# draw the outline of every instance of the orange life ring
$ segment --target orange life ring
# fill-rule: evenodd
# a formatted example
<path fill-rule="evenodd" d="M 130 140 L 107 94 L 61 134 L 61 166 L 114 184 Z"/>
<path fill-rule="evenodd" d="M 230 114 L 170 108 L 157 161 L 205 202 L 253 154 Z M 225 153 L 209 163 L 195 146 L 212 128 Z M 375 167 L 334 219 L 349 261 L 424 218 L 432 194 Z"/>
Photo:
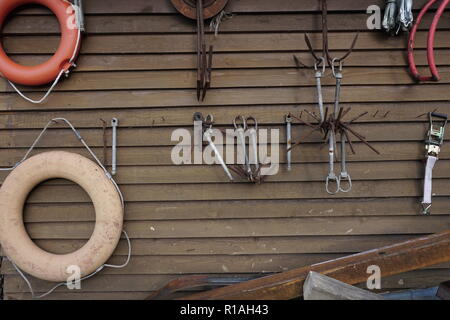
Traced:
<path fill-rule="evenodd" d="M 42 5 L 50 9 L 57 17 L 60 25 L 61 35 L 61 40 L 58 48 L 55 54 L 47 61 L 39 65 L 33 66 L 24 66 L 17 63 L 10 59 L 0 44 L 0 72 L 3 77 L 14 83 L 31 86 L 43 85 L 51 82 L 55 80 L 61 72 L 66 72 L 73 66 L 73 62 L 78 55 L 81 38 L 81 33 L 77 25 L 76 14 L 75 7 L 69 2 L 65 0 L 0 0 L 0 28 L 2 27 L 7 17 L 14 9 L 27 4 L 37 4 Z"/>
<path fill-rule="evenodd" d="M 75 266 L 79 267 L 82 277 L 91 274 L 104 264 L 113 253 L 119 241 L 122 232 L 123 222 L 123 208 L 120 196 L 116 188 L 100 167 L 90 160 L 78 154 L 59 151 L 54 151 L 40 154 L 30 158 L 14 169 L 4 182 L 0 190 L 0 243 L 6 255 L 21 269 L 31 275 L 43 280 L 58 282 L 65 282 L 70 274 L 67 267 Z M 60 255 L 49 253 L 38 247 L 30 238 L 25 228 L 23 218 L 23 208 L 28 195 L 35 186 L 44 181 L 52 178 L 62 178 L 70 180 L 81 186 L 87 193 L 93 201 L 96 217 L 96 224 L 90 240 L 80 249 L 70 254 Z"/>

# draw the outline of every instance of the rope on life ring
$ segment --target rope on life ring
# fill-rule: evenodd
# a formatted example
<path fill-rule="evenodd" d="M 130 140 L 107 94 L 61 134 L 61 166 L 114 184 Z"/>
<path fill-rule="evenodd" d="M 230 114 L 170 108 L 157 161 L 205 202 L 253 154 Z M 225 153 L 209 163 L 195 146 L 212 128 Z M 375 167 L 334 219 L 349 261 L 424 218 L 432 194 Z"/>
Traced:
<path fill-rule="evenodd" d="M 117 184 L 78 132 L 69 121 L 63 118 L 55 118 L 48 123 L 38 136 L 23 158 L 11 168 L 0 168 L 1 171 L 12 171 L 3 183 L 0 189 L 0 243 L 8 259 L 27 284 L 33 298 L 42 298 L 53 292 L 57 288 L 67 284 L 67 280 L 70 275 L 68 267 L 79 266 L 81 279 L 76 280 L 75 284 L 93 276 L 105 268 L 122 268 L 128 265 L 131 257 L 131 245 L 129 237 L 123 228 L 124 198 Z M 23 218 L 23 207 L 29 193 L 35 186 L 44 181 L 52 178 L 64 178 L 75 182 L 85 190 L 93 201 L 96 215 L 96 223 L 93 234 L 87 243 L 80 249 L 70 254 L 58 255 L 47 252 L 38 247 L 30 238 L 25 228 Z M 58 151 L 44 153 L 28 158 L 33 150 L 51 125 L 61 121 L 66 123 L 94 159 L 96 163 L 78 154 Z M 128 243 L 128 256 L 126 262 L 121 265 L 113 265 L 104 263 L 109 259 L 116 247 L 123 232 Z M 32 286 L 23 271 L 40 279 L 56 282 L 60 282 L 45 294 L 36 297 Z"/>
<path fill-rule="evenodd" d="M 80 50 L 81 40 L 81 23 L 80 18 L 81 12 L 79 7 L 66 0 L 2 0 L 0 3 L 0 29 L 4 24 L 5 20 L 12 11 L 21 6 L 28 4 L 38 4 L 46 7 L 52 11 L 56 16 L 59 22 L 61 33 L 61 40 L 58 49 L 49 60 L 41 64 L 34 66 L 27 66 L 21 65 L 13 61 L 6 53 L 0 43 L 0 73 L 10 84 L 13 88 L 21 97 L 30 102 L 36 104 L 42 103 L 48 97 L 60 80 L 63 75 L 68 76 L 71 68 L 76 67 L 75 62 Z M 47 84 L 53 82 L 50 88 L 44 96 L 38 100 L 34 100 L 26 96 L 17 88 L 16 84 L 31 86 L 38 86 Z"/>

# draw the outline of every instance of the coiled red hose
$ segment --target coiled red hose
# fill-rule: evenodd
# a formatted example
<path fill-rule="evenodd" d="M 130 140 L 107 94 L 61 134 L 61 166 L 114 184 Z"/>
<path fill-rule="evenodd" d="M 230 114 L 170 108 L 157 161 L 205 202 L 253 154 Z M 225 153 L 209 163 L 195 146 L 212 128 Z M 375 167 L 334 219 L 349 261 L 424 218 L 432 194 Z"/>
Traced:
<path fill-rule="evenodd" d="M 435 36 L 437 28 L 439 21 L 445 10 L 447 5 L 449 4 L 450 0 L 443 0 L 436 13 L 433 20 L 429 31 L 427 43 L 427 56 L 430 72 L 431 70 L 431 76 L 424 76 L 420 75 L 416 65 L 414 55 L 414 51 L 415 39 L 418 28 L 424 16 L 428 11 L 431 7 L 437 0 L 430 0 L 423 8 L 420 13 L 410 33 L 408 47 L 408 58 L 410 71 L 415 81 L 420 82 L 433 81 L 438 82 L 441 78 L 439 72 L 436 65 L 435 58 L 434 50 Z"/>

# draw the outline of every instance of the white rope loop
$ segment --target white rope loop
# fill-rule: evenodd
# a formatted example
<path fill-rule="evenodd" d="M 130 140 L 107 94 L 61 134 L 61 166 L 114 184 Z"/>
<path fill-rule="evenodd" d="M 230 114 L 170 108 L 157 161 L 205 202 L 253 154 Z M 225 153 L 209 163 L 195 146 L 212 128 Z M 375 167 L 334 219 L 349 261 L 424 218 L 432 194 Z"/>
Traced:
<path fill-rule="evenodd" d="M 35 100 L 28 97 L 19 89 L 17 87 L 14 83 L 9 80 L 7 80 L 13 89 L 25 100 L 31 103 L 36 104 L 40 104 L 44 102 L 53 91 L 59 82 L 63 74 L 67 76 L 69 75 L 70 71 L 63 68 L 58 75 L 51 86 L 48 90 L 40 100 Z M 77 40 L 75 48 L 69 63 L 72 67 L 76 67 L 75 60 L 80 47 L 81 39 L 81 31 L 79 18 L 77 13 L 79 9 L 73 4 L 66 0 L 63 1 L 68 3 L 72 6 L 77 22 L 77 29 L 78 31 L 77 36 Z"/>
<path fill-rule="evenodd" d="M 122 229 L 122 231 L 126 238 L 128 245 L 128 254 L 126 262 L 122 265 L 118 265 L 104 264 L 101 266 L 94 272 L 82 278 L 70 283 L 75 285 L 79 284 L 83 281 L 88 279 L 99 273 L 101 271 L 106 267 L 111 268 L 123 268 L 127 266 L 131 258 L 131 242 L 129 237 L 126 231 Z M 67 285 L 67 282 L 63 282 L 59 283 L 42 295 L 36 296 L 35 292 L 29 280 L 26 276 L 15 264 L 12 260 L 6 257 L 11 263 L 16 270 L 26 283 L 32 296 L 32 299 L 41 299 L 51 294 L 58 288 L 62 286 Z"/>
<path fill-rule="evenodd" d="M 220 24 L 224 21 L 229 19 L 233 17 L 235 15 L 226 12 L 225 10 L 222 10 L 219 15 L 212 19 L 210 23 L 210 30 L 213 31 L 214 31 L 215 38 L 217 38 L 219 33 Z"/>

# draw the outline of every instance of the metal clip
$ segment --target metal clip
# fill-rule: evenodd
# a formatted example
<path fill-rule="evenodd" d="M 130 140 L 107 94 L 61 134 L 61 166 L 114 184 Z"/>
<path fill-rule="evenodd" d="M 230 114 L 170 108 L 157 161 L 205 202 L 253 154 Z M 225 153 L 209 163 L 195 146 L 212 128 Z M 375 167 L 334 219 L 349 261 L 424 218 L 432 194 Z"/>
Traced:
<path fill-rule="evenodd" d="M 337 194 L 340 190 L 340 182 L 339 177 L 337 177 L 334 171 L 335 149 L 335 136 L 334 131 L 330 131 L 329 144 L 329 171 L 328 175 L 326 179 L 326 189 L 327 193 L 333 195 Z M 335 191 L 330 190 L 330 186 L 332 182 L 336 182 L 336 187 Z"/>
<path fill-rule="evenodd" d="M 212 125 L 206 130 L 204 135 L 210 146 L 213 150 L 220 164 L 230 180 L 234 182 L 234 179 L 232 175 L 224 161 L 222 156 L 216 146 L 212 140 L 213 131 L 212 126 Z"/>
<path fill-rule="evenodd" d="M 246 118 L 246 123 L 250 140 L 249 161 L 249 166 L 254 165 L 256 172 L 259 170 L 258 147 L 258 139 L 257 135 L 258 129 L 258 123 L 256 119 L 251 116 Z M 251 169 L 250 167 L 251 179 L 253 179 L 253 173 Z"/>
<path fill-rule="evenodd" d="M 80 31 L 85 32 L 85 28 L 84 17 L 82 0 L 74 0 L 74 2 L 73 4 L 75 8 L 75 11 L 77 22 L 78 27 Z"/>
<path fill-rule="evenodd" d="M 445 128 L 447 124 L 448 120 L 448 116 L 443 114 L 435 113 L 431 112 L 433 113 L 429 113 L 429 126 L 428 137 L 426 141 L 426 146 L 427 156 L 433 156 L 437 157 L 439 154 L 442 146 L 444 142 Z M 442 124 L 436 124 L 436 121 L 433 121 L 433 118 L 441 119 Z"/>
<path fill-rule="evenodd" d="M 341 133 L 341 172 L 339 178 L 339 190 L 342 192 L 347 193 L 351 191 L 352 189 L 352 180 L 347 170 L 346 159 L 346 139 L 345 134 Z M 343 184 L 347 183 L 347 188 L 343 188 Z"/>
<path fill-rule="evenodd" d="M 317 91 L 317 96 L 319 109 L 321 124 L 325 121 L 323 96 L 321 80 L 324 76 L 326 71 L 326 62 L 325 57 L 320 57 L 320 60 L 316 61 L 314 65 L 315 70 L 315 74 Z M 322 66 L 322 70 L 319 70 L 320 63 Z"/>
<path fill-rule="evenodd" d="M 290 114 L 288 115 L 287 115 L 285 119 L 286 125 L 287 148 L 287 170 L 290 171 L 292 170 L 292 149 L 291 151 L 292 145 L 292 120 L 293 120 Z"/>
<path fill-rule="evenodd" d="M 247 125 L 245 117 L 241 116 L 237 116 L 233 121 L 234 128 L 235 128 L 238 139 L 238 141 L 242 149 L 241 148 L 243 155 L 243 160 L 245 167 L 246 171 L 250 178 L 251 178 L 252 174 L 252 171 L 250 166 L 249 159 L 246 146 L 245 136 L 245 132 L 247 129 Z"/>
<path fill-rule="evenodd" d="M 111 121 L 112 131 L 112 169 L 111 174 L 114 175 L 116 174 L 117 168 L 116 163 L 117 165 L 117 130 L 118 124 L 119 122 L 117 118 L 113 118 Z"/>

